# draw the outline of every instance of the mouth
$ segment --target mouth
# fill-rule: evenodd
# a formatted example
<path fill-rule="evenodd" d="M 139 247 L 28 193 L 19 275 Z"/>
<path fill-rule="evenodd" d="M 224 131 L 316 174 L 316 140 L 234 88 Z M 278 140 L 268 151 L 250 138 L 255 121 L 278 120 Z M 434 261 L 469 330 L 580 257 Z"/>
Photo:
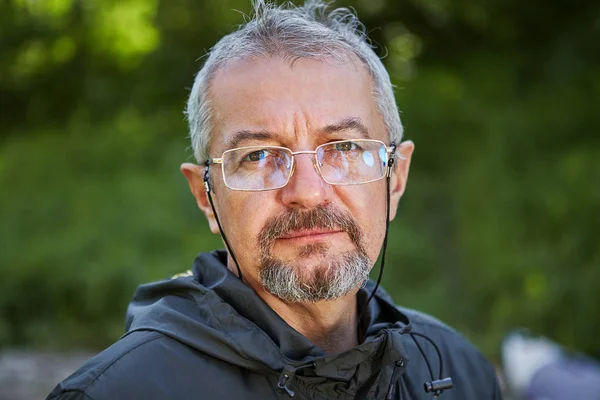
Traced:
<path fill-rule="evenodd" d="M 345 232 L 341 230 L 321 229 L 311 229 L 309 230 L 299 230 L 290 232 L 287 234 L 279 237 L 278 240 L 294 241 L 311 240 L 320 240 L 328 238 L 330 236 L 341 233 Z"/>

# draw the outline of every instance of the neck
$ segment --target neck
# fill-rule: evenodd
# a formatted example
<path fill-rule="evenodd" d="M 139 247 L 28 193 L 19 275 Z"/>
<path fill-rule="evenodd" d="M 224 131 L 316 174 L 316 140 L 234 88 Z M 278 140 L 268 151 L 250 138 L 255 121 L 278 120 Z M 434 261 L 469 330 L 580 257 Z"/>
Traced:
<path fill-rule="evenodd" d="M 311 303 L 286 303 L 262 289 L 256 292 L 274 311 L 292 327 L 328 354 L 342 352 L 358 345 L 357 332 L 357 317 L 356 290 L 347 295 L 334 300 Z"/>
<path fill-rule="evenodd" d="M 254 290 L 285 322 L 328 354 L 342 352 L 358 345 L 357 326 L 358 315 L 357 310 L 357 288 L 346 295 L 334 300 L 311 303 L 288 303 L 266 291 L 254 276 L 244 274 L 244 282 Z M 229 256 L 228 261 L 228 268 L 237 276 L 237 267 Z"/>

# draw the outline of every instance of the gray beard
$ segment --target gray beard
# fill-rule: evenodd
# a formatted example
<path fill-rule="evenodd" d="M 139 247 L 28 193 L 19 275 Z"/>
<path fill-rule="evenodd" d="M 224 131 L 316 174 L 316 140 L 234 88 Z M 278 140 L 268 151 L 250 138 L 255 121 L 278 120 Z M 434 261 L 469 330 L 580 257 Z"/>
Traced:
<path fill-rule="evenodd" d="M 266 222 L 259 235 L 260 259 L 259 281 L 266 290 L 288 303 L 311 303 L 339 298 L 347 294 L 368 279 L 371 265 L 363 244 L 361 231 L 350 213 L 342 211 L 331 205 L 316 207 L 308 211 L 292 210 L 272 218 Z M 323 243 L 316 243 L 299 248 L 297 258 L 289 262 L 284 261 L 273 255 L 272 250 L 276 239 L 295 230 L 317 228 L 340 229 L 347 233 L 357 249 L 338 255 L 329 254 L 330 245 Z M 322 264 L 317 266 L 313 272 L 306 272 L 301 263 L 310 256 L 315 256 Z"/>
<path fill-rule="evenodd" d="M 344 296 L 367 280 L 369 276 L 370 266 L 370 261 L 366 254 L 359 251 L 355 251 L 337 256 L 333 261 L 323 260 L 328 264 L 326 268 L 322 265 L 318 267 L 312 275 L 301 274 L 302 266 L 298 265 L 294 266 L 280 260 L 270 257 L 263 257 L 259 277 L 262 286 L 272 294 L 289 303 L 313 303 L 326 300 L 332 300 Z"/>

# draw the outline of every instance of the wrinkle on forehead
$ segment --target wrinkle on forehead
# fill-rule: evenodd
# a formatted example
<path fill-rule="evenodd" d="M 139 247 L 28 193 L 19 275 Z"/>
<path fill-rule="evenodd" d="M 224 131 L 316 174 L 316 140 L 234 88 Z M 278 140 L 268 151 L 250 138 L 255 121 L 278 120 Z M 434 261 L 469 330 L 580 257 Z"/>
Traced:
<path fill-rule="evenodd" d="M 313 126 L 311 119 L 310 112 L 302 107 L 302 111 L 294 113 L 294 136 L 297 142 L 301 142 L 303 137 L 307 139 L 310 134 L 313 130 L 312 128 Z"/>

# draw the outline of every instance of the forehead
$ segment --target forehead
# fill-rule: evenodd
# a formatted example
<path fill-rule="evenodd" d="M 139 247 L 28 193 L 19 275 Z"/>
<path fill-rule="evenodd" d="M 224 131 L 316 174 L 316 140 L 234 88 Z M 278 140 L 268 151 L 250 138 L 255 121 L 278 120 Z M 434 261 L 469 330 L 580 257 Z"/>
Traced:
<path fill-rule="evenodd" d="M 365 132 L 354 132 L 350 129 L 337 133 L 338 137 L 321 137 L 325 127 L 338 125 L 344 121 L 352 120 L 359 121 L 367 130 L 371 138 L 387 141 L 387 133 L 372 94 L 372 80 L 366 68 L 357 60 L 350 59 L 343 63 L 333 60 L 300 59 L 293 63 L 277 58 L 235 60 L 229 63 L 215 74 L 210 87 L 210 94 L 213 128 L 211 146 L 211 154 L 226 150 L 232 136 L 240 132 L 263 132 L 269 135 L 257 135 L 257 140 L 267 140 L 291 147 L 301 143 L 314 143 L 360 135 Z"/>

